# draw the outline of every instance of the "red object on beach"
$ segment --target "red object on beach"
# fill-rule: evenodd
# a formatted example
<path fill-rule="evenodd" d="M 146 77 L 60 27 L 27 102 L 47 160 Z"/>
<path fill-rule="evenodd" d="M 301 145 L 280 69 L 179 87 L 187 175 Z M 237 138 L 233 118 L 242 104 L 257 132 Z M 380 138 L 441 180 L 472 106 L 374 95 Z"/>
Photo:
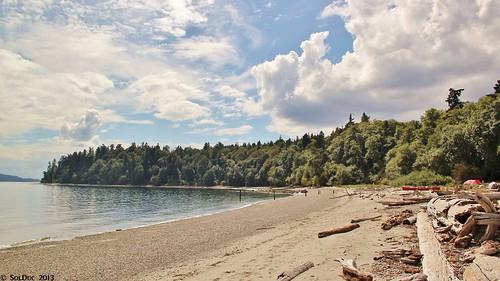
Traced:
<path fill-rule="evenodd" d="M 438 186 L 430 186 L 432 187 L 426 186 L 402 186 L 402 190 L 407 191 L 426 191 L 430 190 L 435 191 L 439 191 L 440 189 L 440 187 Z"/>
<path fill-rule="evenodd" d="M 481 184 L 481 180 L 477 179 L 470 179 L 466 181 L 465 180 L 464 185 L 479 185 Z"/>

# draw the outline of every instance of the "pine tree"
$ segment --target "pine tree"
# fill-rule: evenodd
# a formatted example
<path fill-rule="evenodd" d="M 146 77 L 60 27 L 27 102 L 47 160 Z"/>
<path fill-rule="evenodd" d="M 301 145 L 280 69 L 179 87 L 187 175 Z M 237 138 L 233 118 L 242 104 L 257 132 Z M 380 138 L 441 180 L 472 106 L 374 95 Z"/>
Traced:
<path fill-rule="evenodd" d="M 352 115 L 350 112 L 348 122 L 346 123 L 345 128 L 347 128 L 351 126 L 352 125 L 354 125 L 354 120 Z"/>
<path fill-rule="evenodd" d="M 446 100 L 444 100 L 448 103 L 449 109 L 447 110 L 452 110 L 458 108 L 462 108 L 464 104 L 459 98 L 461 94 L 464 89 L 458 89 L 456 90 L 452 88 L 449 89 L 449 94 Z"/>
<path fill-rule="evenodd" d="M 495 86 L 494 87 L 495 94 L 500 94 L 500 80 L 497 80 L 497 82 Z"/>
<path fill-rule="evenodd" d="M 366 114 L 364 111 L 361 117 L 361 122 L 369 122 L 370 117 L 367 115 Z"/>

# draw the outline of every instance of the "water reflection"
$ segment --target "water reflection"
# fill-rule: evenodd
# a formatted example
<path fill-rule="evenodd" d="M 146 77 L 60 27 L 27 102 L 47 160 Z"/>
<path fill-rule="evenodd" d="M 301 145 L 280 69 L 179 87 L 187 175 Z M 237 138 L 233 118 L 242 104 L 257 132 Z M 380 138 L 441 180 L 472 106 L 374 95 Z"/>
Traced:
<path fill-rule="evenodd" d="M 268 195 L 246 192 L 242 198 L 242 202 L 239 201 L 239 192 L 223 190 L 176 188 L 99 187 L 49 186 L 33 183 L 0 183 L 0 205 L 2 209 L 0 213 L 0 245 L 6 245 L 16 242 L 45 237 L 49 237 L 61 239 L 87 234 L 154 223 L 169 220 L 204 214 L 237 207 L 258 201 L 271 198 Z"/>

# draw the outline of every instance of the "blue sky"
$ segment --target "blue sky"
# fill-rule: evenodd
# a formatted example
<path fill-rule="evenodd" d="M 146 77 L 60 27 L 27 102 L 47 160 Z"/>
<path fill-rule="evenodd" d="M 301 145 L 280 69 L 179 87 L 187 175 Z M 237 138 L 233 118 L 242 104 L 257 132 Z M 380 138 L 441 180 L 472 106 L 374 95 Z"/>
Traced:
<path fill-rule="evenodd" d="M 265 141 L 283 137 L 293 137 L 309 132 L 329 131 L 345 123 L 350 112 L 358 119 L 363 111 L 376 118 L 416 119 L 428 107 L 443 108 L 447 89 L 451 87 L 465 88 L 464 99 L 472 100 L 491 91 L 492 82 L 499 79 L 500 59 L 494 47 L 500 45 L 500 5 L 498 1 L 467 1 L 351 0 L 299 1 L 151 0 L 64 1 L 58 0 L 5 0 L 0 2 L 0 172 L 39 178 L 48 160 L 73 151 L 101 144 L 142 142 L 199 147 L 205 142 L 225 143 Z"/>

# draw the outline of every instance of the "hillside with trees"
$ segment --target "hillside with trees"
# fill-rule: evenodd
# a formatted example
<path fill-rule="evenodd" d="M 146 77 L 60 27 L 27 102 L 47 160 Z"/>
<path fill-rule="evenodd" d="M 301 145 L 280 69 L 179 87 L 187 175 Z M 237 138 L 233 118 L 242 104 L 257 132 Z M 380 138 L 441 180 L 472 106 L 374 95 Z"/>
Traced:
<path fill-rule="evenodd" d="M 126 148 L 119 144 L 88 149 L 63 156 L 58 160 L 51 161 L 43 175 L 43 183 L 163 185 L 211 186 L 215 185 L 238 186 L 316 186 L 342 184 L 381 183 L 396 185 L 408 184 L 425 185 L 450 183 L 454 180 L 460 182 L 468 178 L 480 178 L 484 180 L 500 180 L 500 82 L 494 86 L 495 93 L 482 97 L 476 102 L 460 102 L 459 97 L 463 89 L 451 89 L 447 101 L 449 105 L 449 110 L 428 109 L 418 121 L 400 122 L 393 120 L 371 120 L 365 113 L 357 124 L 351 116 L 345 126 L 336 129 L 327 136 L 322 132 L 315 134 L 305 134 L 294 139 L 281 139 L 265 143 L 247 143 L 228 145 L 207 143 L 201 149 L 142 144 L 133 144 Z"/>

